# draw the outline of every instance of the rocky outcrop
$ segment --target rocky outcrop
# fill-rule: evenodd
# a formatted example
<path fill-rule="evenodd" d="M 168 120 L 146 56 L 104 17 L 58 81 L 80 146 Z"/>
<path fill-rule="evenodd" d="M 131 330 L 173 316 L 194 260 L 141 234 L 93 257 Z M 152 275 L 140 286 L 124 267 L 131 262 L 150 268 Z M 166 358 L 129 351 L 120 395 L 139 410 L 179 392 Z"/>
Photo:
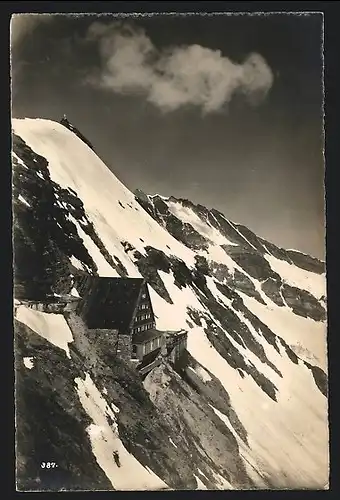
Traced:
<path fill-rule="evenodd" d="M 76 135 L 88 146 L 93 150 L 94 150 L 94 148 L 92 144 L 76 127 L 71 124 L 65 116 L 61 119 L 60 123 L 67 128 Z"/>
<path fill-rule="evenodd" d="M 286 284 L 282 285 L 282 294 L 288 306 L 292 308 L 295 314 L 305 317 L 310 317 L 316 321 L 320 321 L 324 320 L 326 316 L 326 312 L 324 308 L 316 298 L 310 293 L 308 291 L 299 289 Z"/>
<path fill-rule="evenodd" d="M 311 364 L 305 361 L 304 363 L 306 367 L 310 369 L 311 371 L 316 384 L 322 394 L 326 397 L 328 396 L 328 381 L 326 373 L 319 367 Z"/>
<path fill-rule="evenodd" d="M 111 256 L 95 230 L 84 209 L 83 203 L 72 189 L 64 189 L 51 180 L 47 160 L 33 151 L 20 137 L 13 134 L 13 151 L 16 155 L 13 159 L 13 205 L 14 209 L 13 228 L 15 247 L 14 263 L 15 273 L 15 281 L 18 285 L 18 293 L 27 298 L 38 299 L 49 293 L 67 293 L 71 290 L 72 282 L 70 274 L 75 271 L 69 259 L 73 256 L 81 262 L 85 271 L 91 274 L 97 274 L 97 267 L 78 232 L 74 220 L 92 240 L 109 264 L 122 276 L 126 276 L 127 272 L 119 259 L 115 256 Z"/>
<path fill-rule="evenodd" d="M 228 248 L 224 247 L 225 250 L 236 263 L 248 274 L 252 277 L 261 281 L 271 278 L 275 280 L 279 280 L 280 276 L 272 270 L 270 265 L 266 259 L 260 254 L 256 253 L 253 251 L 249 251 L 234 249 L 234 247 Z"/>
<path fill-rule="evenodd" d="M 152 197 L 152 201 L 141 192 L 136 190 L 135 194 L 137 200 L 141 205 L 157 222 L 161 223 L 172 236 L 189 248 L 197 250 L 207 249 L 209 242 L 187 222 L 183 222 L 170 211 L 168 206 L 161 197 L 158 196 Z"/>
<path fill-rule="evenodd" d="M 161 278 L 158 273 L 158 269 L 168 274 L 170 270 L 170 263 L 166 255 L 162 251 L 149 247 L 145 247 L 146 254 L 144 257 L 140 252 L 136 251 L 134 253 L 135 262 L 139 271 L 153 289 L 165 300 L 169 303 L 173 303 L 171 298 Z"/>
<path fill-rule="evenodd" d="M 135 194 L 137 200 L 150 215 L 162 225 L 166 225 L 166 220 L 171 214 L 167 204 L 171 202 L 191 209 L 201 220 L 219 231 L 223 236 L 237 247 L 236 252 L 255 252 L 261 255 L 270 254 L 279 259 L 295 265 L 302 269 L 319 274 L 325 273 L 325 263 L 316 258 L 294 250 L 286 250 L 265 239 L 258 236 L 244 225 L 233 223 L 226 218 L 223 213 L 215 209 L 209 209 L 199 204 L 195 204 L 186 199 L 171 197 L 166 199 L 156 196 L 151 198 L 138 189 Z M 171 232 L 171 223 L 168 229 L 176 239 L 185 243 L 184 226 L 180 231 L 180 222 L 176 221 Z M 233 247 L 225 246 L 226 251 L 233 252 Z M 204 242 L 202 241 L 202 248 L 204 248 Z"/>
<path fill-rule="evenodd" d="M 190 466 L 192 473 L 199 477 L 207 489 L 218 489 L 218 478 L 220 474 L 231 484 L 237 488 L 249 489 L 253 487 L 253 483 L 248 476 L 243 462 L 240 457 L 238 444 L 232 433 L 215 413 L 209 403 L 210 399 L 204 395 L 205 389 L 195 390 L 191 387 L 168 365 L 164 365 L 152 371 L 145 379 L 144 385 L 150 395 L 150 399 L 164 416 L 166 423 L 172 426 L 176 432 L 176 438 L 173 442 L 177 449 L 182 448 L 183 456 L 187 457 L 187 466 L 180 462 L 176 467 Z M 193 476 L 191 487 L 193 489 L 195 480 Z M 210 388 L 205 388 L 208 395 Z"/>
<path fill-rule="evenodd" d="M 261 303 L 266 304 L 264 299 L 254 285 L 252 278 L 260 281 L 262 290 L 267 297 L 280 307 L 291 307 L 295 314 L 319 321 L 324 320 L 326 315 L 324 306 L 308 291 L 299 289 L 283 282 L 279 274 L 273 270 L 265 255 L 270 254 L 276 258 L 309 271 L 321 274 L 324 270 L 324 264 L 317 259 L 292 250 L 285 250 L 264 239 L 259 237 L 245 226 L 228 221 L 222 213 L 214 209 L 210 210 L 200 205 L 196 205 L 188 200 L 171 197 L 167 199 L 157 196 L 150 197 L 138 191 L 135 198 L 151 216 L 164 227 L 179 241 L 195 251 L 199 250 L 209 257 L 208 245 L 213 244 L 205 234 L 199 234 L 191 225 L 181 221 L 170 212 L 169 203 L 176 204 L 190 209 L 204 224 L 215 229 L 228 240 L 230 244 L 223 244 L 219 245 L 238 266 L 232 271 L 223 263 L 214 261 L 210 256 L 207 261 L 207 267 L 200 272 L 200 276 L 214 276 L 218 281 L 228 285 L 232 289 L 246 294 Z M 180 287 L 193 282 L 193 274 L 184 263 L 172 259 L 176 285 Z M 158 281 L 157 288 L 161 289 L 160 279 L 154 278 Z M 162 297 L 166 297 L 166 291 L 162 290 Z"/>
<path fill-rule="evenodd" d="M 287 253 L 293 264 L 301 268 L 314 273 L 321 274 L 325 272 L 325 263 L 316 258 L 302 253 L 295 250 L 287 250 Z"/>
<path fill-rule="evenodd" d="M 247 432 L 232 406 L 229 395 L 219 380 L 212 373 L 208 371 L 199 363 L 193 358 L 187 350 L 185 350 L 178 361 L 177 361 L 175 369 L 180 374 L 181 378 L 187 382 L 198 394 L 203 395 L 209 403 L 211 405 L 222 413 L 227 416 L 231 425 L 235 431 L 244 442 L 248 445 L 248 439 Z"/>
<path fill-rule="evenodd" d="M 86 428 L 90 423 L 89 417 L 84 410 L 75 391 L 74 382 L 75 376 L 85 378 L 83 360 L 79 353 L 74 353 L 71 360 L 65 356 L 65 352 L 53 345 L 19 322 L 15 320 L 16 416 L 16 425 L 17 487 L 19 491 L 42 491 L 112 489 L 110 482 L 97 463 L 93 454 Z M 32 359 L 33 367 L 29 370 L 24 363 L 24 358 Z M 53 462 L 57 466 L 47 469 L 42 463 Z"/>
<path fill-rule="evenodd" d="M 281 307 L 285 305 L 281 292 L 282 283 L 281 280 L 279 281 L 272 278 L 269 278 L 261 284 L 261 287 L 265 294 L 277 305 Z"/>

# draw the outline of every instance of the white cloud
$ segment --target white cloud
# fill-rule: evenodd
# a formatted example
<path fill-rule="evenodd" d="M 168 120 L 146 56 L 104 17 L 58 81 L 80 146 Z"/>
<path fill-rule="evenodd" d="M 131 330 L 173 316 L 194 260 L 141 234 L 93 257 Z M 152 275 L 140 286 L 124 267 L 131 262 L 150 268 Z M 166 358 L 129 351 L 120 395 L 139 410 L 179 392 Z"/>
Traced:
<path fill-rule="evenodd" d="M 87 34 L 87 40 L 98 43 L 101 57 L 101 69 L 87 77 L 87 83 L 108 89 L 118 93 L 144 93 L 149 101 L 164 111 L 171 111 L 185 105 L 197 105 L 206 113 L 217 111 L 230 101 L 236 91 L 241 92 L 254 102 L 263 99 L 273 84 L 273 73 L 261 54 L 251 53 L 241 65 L 223 56 L 220 50 L 214 50 L 197 45 L 173 47 L 159 52 L 143 30 L 120 21 L 109 24 L 96 22 L 91 25 Z"/>

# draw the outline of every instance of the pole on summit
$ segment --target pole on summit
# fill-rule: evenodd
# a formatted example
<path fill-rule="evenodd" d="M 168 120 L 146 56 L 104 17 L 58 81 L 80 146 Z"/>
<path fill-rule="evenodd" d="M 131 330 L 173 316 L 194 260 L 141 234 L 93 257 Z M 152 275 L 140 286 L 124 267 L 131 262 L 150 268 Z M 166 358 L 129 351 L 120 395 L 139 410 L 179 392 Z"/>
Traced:
<path fill-rule="evenodd" d="M 63 114 L 63 118 L 61 120 L 61 124 L 69 124 L 69 122 L 67 118 L 66 114 Z"/>

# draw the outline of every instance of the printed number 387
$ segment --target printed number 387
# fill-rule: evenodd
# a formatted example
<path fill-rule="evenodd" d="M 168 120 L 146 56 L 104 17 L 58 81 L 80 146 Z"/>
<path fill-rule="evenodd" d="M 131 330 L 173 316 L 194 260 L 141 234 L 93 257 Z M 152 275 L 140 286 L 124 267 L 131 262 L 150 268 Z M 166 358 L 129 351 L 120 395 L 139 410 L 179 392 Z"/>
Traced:
<path fill-rule="evenodd" d="M 46 469 L 55 468 L 59 466 L 54 462 L 41 462 L 41 468 L 48 468 Z"/>

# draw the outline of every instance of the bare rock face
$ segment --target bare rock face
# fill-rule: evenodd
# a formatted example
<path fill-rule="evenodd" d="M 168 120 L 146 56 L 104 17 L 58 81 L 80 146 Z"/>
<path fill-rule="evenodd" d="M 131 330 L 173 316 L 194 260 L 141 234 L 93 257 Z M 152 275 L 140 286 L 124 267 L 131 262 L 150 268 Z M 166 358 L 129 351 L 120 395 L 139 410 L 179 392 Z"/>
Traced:
<path fill-rule="evenodd" d="M 84 369 L 79 358 L 69 359 L 65 356 L 65 352 L 54 346 L 21 323 L 16 320 L 15 325 L 16 408 L 16 422 L 17 486 L 20 491 L 47 491 L 97 489 L 113 489 L 111 484 L 94 457 L 86 428 L 91 423 L 80 402 L 75 390 L 74 378 L 79 377 L 85 378 Z M 25 358 L 32 359 L 33 368 L 28 369 L 24 363 Z M 42 465 L 48 462 L 53 462 L 57 466 L 48 469 Z"/>
<path fill-rule="evenodd" d="M 141 191 L 137 190 L 135 193 L 137 200 L 141 205 L 153 218 L 159 222 L 162 222 L 169 233 L 175 238 L 189 248 L 196 250 L 206 249 L 208 247 L 208 243 L 205 238 L 189 224 L 191 223 L 183 222 L 170 211 L 166 202 L 158 196 L 152 197 L 152 204 L 150 198 L 146 197 Z"/>
<path fill-rule="evenodd" d="M 225 283 L 233 289 L 244 293 L 260 302 L 265 303 L 252 282 L 253 278 L 260 281 L 262 290 L 276 305 L 283 307 L 287 305 L 292 308 L 295 314 L 320 321 L 325 318 L 325 310 L 318 300 L 306 291 L 299 292 L 286 284 L 284 289 L 282 280 L 279 274 L 273 270 L 265 256 L 271 255 L 280 260 L 314 273 L 320 274 L 324 273 L 324 263 L 313 257 L 291 250 L 282 249 L 264 239 L 259 237 L 245 226 L 229 222 L 223 214 L 214 209 L 210 210 L 200 205 L 196 205 L 188 200 L 171 197 L 167 199 L 156 196 L 150 197 L 137 190 L 136 199 L 149 215 L 162 225 L 179 241 L 188 247 L 201 253 L 208 252 L 209 244 L 214 244 L 206 234 L 201 234 L 190 224 L 182 221 L 172 213 L 169 207 L 169 203 L 188 208 L 200 219 L 201 223 L 217 230 L 233 244 L 222 244 L 218 245 L 240 267 L 231 274 L 227 266 L 220 262 L 209 261 L 209 272 L 204 271 L 203 275 L 212 276 Z"/>
<path fill-rule="evenodd" d="M 281 307 L 285 305 L 282 294 L 281 293 L 282 282 L 269 277 L 266 281 L 262 282 L 261 287 L 262 289 L 269 298 L 276 304 Z"/>
<path fill-rule="evenodd" d="M 250 252 L 242 250 L 232 250 L 231 256 L 234 261 L 248 274 L 252 277 L 259 280 L 259 281 L 263 281 L 269 278 L 279 279 L 279 275 L 272 270 L 269 263 L 267 261 L 262 255 L 254 252 L 255 251 Z"/>
<path fill-rule="evenodd" d="M 175 428 L 177 437 L 174 443 L 176 447 L 182 449 L 184 461 L 179 463 L 179 468 L 188 467 L 188 456 L 192 473 L 199 477 L 208 489 L 218 489 L 219 482 L 218 477 L 221 473 L 232 485 L 246 489 L 250 488 L 253 484 L 248 476 L 240 456 L 237 441 L 231 432 L 214 412 L 209 403 L 209 386 L 196 391 L 185 383 L 179 375 L 178 376 L 169 365 L 156 368 L 145 378 L 144 385 L 150 395 L 152 401 L 163 415 L 168 424 Z M 193 476 L 191 487 L 193 489 L 195 480 Z M 208 397 L 205 396 L 204 391 L 208 393 Z"/>
<path fill-rule="evenodd" d="M 231 286 L 235 289 L 243 292 L 249 296 L 256 298 L 259 302 L 264 303 L 264 302 L 258 291 L 256 289 L 253 283 L 249 277 L 245 274 L 236 269 L 234 273 L 233 279 L 227 282 L 229 286 Z"/>
<path fill-rule="evenodd" d="M 321 274 L 325 272 L 325 264 L 318 259 L 314 257 L 310 256 L 294 250 L 287 250 L 287 253 L 290 259 L 294 264 L 303 269 L 316 273 Z"/>
<path fill-rule="evenodd" d="M 94 148 L 92 144 L 80 131 L 80 130 L 70 123 L 66 116 L 64 115 L 65 116 L 61 119 L 60 123 L 67 128 L 76 135 L 88 146 L 93 150 L 94 150 Z"/>
<path fill-rule="evenodd" d="M 325 319 L 326 313 L 324 307 L 320 303 L 312 294 L 305 290 L 301 290 L 295 287 L 284 284 L 282 288 L 282 293 L 284 298 L 286 302 L 293 310 L 296 314 L 305 317 L 309 317 L 317 321 L 321 321 Z"/>
<path fill-rule="evenodd" d="M 14 259 L 15 281 L 18 293 L 15 295 L 39 299 L 47 294 L 60 293 L 68 293 L 72 287 L 71 274 L 77 272 L 71 264 L 69 259 L 72 255 L 81 262 L 88 273 L 97 274 L 98 270 L 97 265 L 89 253 L 73 221 L 77 221 L 83 230 L 98 247 L 105 260 L 123 277 L 128 273 L 118 258 L 109 254 L 88 217 L 85 211 L 83 203 L 72 188 L 64 189 L 52 180 L 49 172 L 47 160 L 33 151 L 20 137 L 13 134 L 13 151 L 18 158 L 14 157 L 13 182 L 14 230 L 15 252 Z M 27 200 L 26 205 L 20 201 L 20 196 Z"/>

